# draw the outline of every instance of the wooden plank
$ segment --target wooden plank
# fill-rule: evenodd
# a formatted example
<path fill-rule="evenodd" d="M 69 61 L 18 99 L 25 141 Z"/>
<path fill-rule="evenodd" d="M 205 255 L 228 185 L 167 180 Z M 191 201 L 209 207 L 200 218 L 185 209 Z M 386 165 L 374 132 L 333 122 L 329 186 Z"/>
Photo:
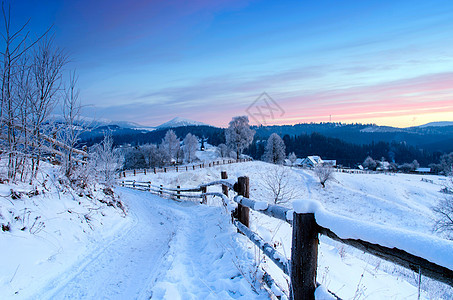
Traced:
<path fill-rule="evenodd" d="M 277 252 L 274 248 L 255 233 L 248 228 L 243 224 L 235 219 L 234 224 L 238 229 L 241 232 L 246 236 L 259 248 L 263 251 L 263 253 L 277 265 L 285 274 L 290 275 L 289 267 L 288 262 L 283 255 Z"/>
<path fill-rule="evenodd" d="M 446 284 L 453 287 L 453 271 L 449 269 L 431 262 L 423 258 L 411 254 L 396 248 L 390 248 L 360 240 L 350 239 L 343 239 L 339 237 L 329 229 L 318 226 L 318 232 L 334 240 L 353 247 L 378 257 L 406 268 L 415 272 L 421 271 L 422 275 Z"/>

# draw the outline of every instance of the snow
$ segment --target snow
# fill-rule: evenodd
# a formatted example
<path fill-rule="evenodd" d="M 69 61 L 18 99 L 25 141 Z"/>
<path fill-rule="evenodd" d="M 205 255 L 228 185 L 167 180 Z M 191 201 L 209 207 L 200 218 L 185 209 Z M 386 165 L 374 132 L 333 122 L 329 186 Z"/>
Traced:
<path fill-rule="evenodd" d="M 268 207 L 268 202 L 262 201 L 257 201 L 256 203 L 255 201 L 254 209 L 259 211 L 262 210 L 266 210 Z"/>
<path fill-rule="evenodd" d="M 245 237 L 237 233 L 230 221 L 230 217 L 219 198 L 208 197 L 208 205 L 200 205 L 190 201 L 179 203 L 157 197 L 149 193 L 117 188 L 129 214 L 124 217 L 120 210 L 110 207 L 94 210 L 93 202 L 85 197 L 55 191 L 16 200 L 0 198 L 2 223 L 9 222 L 14 225 L 11 232 L 0 232 L 0 246 L 8 251 L 0 260 L 0 299 L 32 298 L 47 299 L 74 298 L 145 299 L 263 299 L 268 297 L 259 290 L 260 271 L 256 267 L 263 267 L 283 290 L 288 294 L 287 277 Z M 428 249 L 434 241 L 440 245 L 451 245 L 432 233 L 432 207 L 444 195 L 439 192 L 445 182 L 444 177 L 424 175 L 429 181 L 421 181 L 418 175 L 353 174 L 339 173 L 323 189 L 311 171 L 289 168 L 291 185 L 297 188 L 297 199 L 281 204 L 288 208 L 287 219 L 291 220 L 294 211 L 315 213 L 319 223 L 345 238 L 368 237 L 370 241 L 405 247 L 433 257 L 451 267 L 451 251 L 443 253 Z M 318 282 L 343 299 L 405 299 L 418 297 L 417 276 L 412 272 L 321 236 L 318 257 Z M 247 162 L 194 170 L 132 176 L 128 179 L 151 182 L 156 185 L 191 187 L 220 179 L 220 171 L 227 171 L 229 182 L 234 182 L 238 176 L 245 175 L 250 177 L 250 198 L 256 201 L 257 208 L 265 208 L 273 199 L 266 189 L 262 177 L 276 166 L 261 162 Z M 277 258 L 286 262 L 290 256 L 292 230 L 289 224 L 254 211 L 250 211 L 251 228 L 280 253 Z M 20 229 L 20 223 L 13 219 L 25 208 L 32 210 L 30 218 L 40 215 L 47 227 L 35 235 Z M 423 277 L 421 299 L 452 299 L 452 289 Z M 0 195 L 8 196 L 11 185 L 0 184 Z M 221 192 L 221 186 L 209 186 L 207 192 Z M 317 300 L 325 294 L 323 288 L 317 288 Z M 205 157 L 216 159 L 214 147 Z M 387 235 L 382 233 L 390 227 L 397 233 Z M 90 211 L 92 218 L 88 223 L 83 216 Z M 13 189 L 27 191 L 31 188 L 24 185 Z M 424 248 L 417 249 L 422 243 L 430 243 Z M 250 283 L 259 293 L 254 292 Z"/>
<path fill-rule="evenodd" d="M 295 213 L 314 213 L 316 221 L 320 226 L 330 229 L 341 238 L 346 239 L 359 239 L 391 248 L 397 248 L 412 254 L 426 259 L 432 262 L 450 269 L 453 269 L 453 241 L 446 240 L 429 235 L 375 224 L 368 222 L 355 220 L 350 218 L 329 213 L 319 202 L 308 200 L 296 200 L 292 202 Z"/>
<path fill-rule="evenodd" d="M 290 173 L 290 185 L 297 189 L 297 197 L 318 202 L 331 214 L 363 222 L 392 228 L 438 239 L 432 230 L 434 216 L 431 209 L 443 196 L 439 191 L 445 183 L 445 177 L 430 175 L 424 175 L 430 182 L 421 181 L 422 176 L 409 174 L 357 174 L 335 173 L 335 179 L 326 183 L 326 188 L 322 188 L 313 171 L 287 167 Z M 412 272 L 348 246 L 333 241 L 321 235 L 318 260 L 318 281 L 341 298 L 346 299 L 358 298 L 377 299 L 389 298 L 394 299 L 416 298 L 418 293 L 417 276 Z M 276 166 L 258 161 L 249 162 L 227 165 L 180 173 L 141 174 L 131 178 L 171 186 L 181 185 L 185 187 L 196 186 L 202 183 L 219 180 L 221 171 L 226 171 L 230 180 L 234 181 L 239 176 L 250 176 L 250 198 L 257 201 L 267 201 L 271 204 L 273 199 L 264 186 L 263 175 Z M 251 229 L 268 240 L 269 236 L 277 251 L 290 258 L 292 227 L 285 222 L 269 217 L 258 212 L 250 211 Z M 423 277 L 421 299 L 451 299 L 453 292 L 451 288 Z M 288 279 L 271 261 L 256 258 L 280 286 L 288 288 L 286 283 Z M 292 201 L 280 204 L 288 208 L 287 219 L 291 221 L 293 214 Z M 219 199 L 208 197 L 208 205 L 220 205 Z M 208 192 L 221 192 L 220 186 L 208 187 Z M 315 211 L 317 204 L 313 204 L 310 210 Z M 251 242 L 246 242 L 252 247 Z"/>
<path fill-rule="evenodd" d="M 0 275 L 0 298 L 69 299 L 150 299 L 239 299 L 267 299 L 267 294 L 259 289 L 259 283 L 254 287 L 259 293 L 254 292 L 249 283 L 254 279 L 248 274 L 253 268 L 253 253 L 243 245 L 245 237 L 238 235 L 222 207 L 209 207 L 190 202 L 180 203 L 160 198 L 148 193 L 122 188 L 117 188 L 129 212 L 125 218 L 108 206 L 103 212 L 110 215 L 92 221 L 93 231 L 78 219 L 68 219 L 73 214 L 60 212 L 82 208 L 73 199 L 51 195 L 44 199 L 24 200 L 26 206 L 37 200 L 45 218 L 47 232 L 31 236 L 17 229 L 0 235 L 1 249 L 8 249 L 8 254 L 2 257 Z M 19 200 L 13 205 L 18 206 Z"/>
<path fill-rule="evenodd" d="M 186 126 L 200 126 L 207 125 L 207 124 L 200 122 L 184 118 L 180 117 L 175 117 L 175 118 L 156 127 L 156 129 L 160 129 L 171 128 Z"/>
<path fill-rule="evenodd" d="M 70 190 L 65 189 L 57 182 L 53 182 L 52 171 L 44 163 L 42 167 L 51 175 L 41 179 L 37 187 L 39 195 L 33 196 L 22 195 L 20 199 L 9 199 L 10 188 L 17 192 L 27 192 L 35 189 L 27 184 L 0 184 L 0 195 L 5 196 L 0 199 L 0 224 L 10 223 L 11 230 L 7 232 L 0 232 L 0 247 L 4 252 L 0 259 L 0 300 L 14 297 L 19 299 L 28 298 L 48 282 L 57 276 L 62 276 L 68 266 L 77 266 L 81 258 L 91 253 L 102 251 L 103 245 L 114 238 L 122 228 L 130 226 L 131 219 L 126 217 L 121 210 L 86 197 L 80 197 Z M 99 199 L 106 197 L 101 190 L 97 189 L 93 196 Z"/>
<path fill-rule="evenodd" d="M 440 121 L 436 122 L 431 122 L 423 125 L 415 126 L 420 128 L 433 127 L 438 127 L 453 126 L 453 122 L 451 121 Z"/>
<path fill-rule="evenodd" d="M 328 292 L 328 290 L 322 285 L 320 285 L 316 288 L 315 293 L 315 299 L 318 300 L 335 300 L 336 298 Z"/>

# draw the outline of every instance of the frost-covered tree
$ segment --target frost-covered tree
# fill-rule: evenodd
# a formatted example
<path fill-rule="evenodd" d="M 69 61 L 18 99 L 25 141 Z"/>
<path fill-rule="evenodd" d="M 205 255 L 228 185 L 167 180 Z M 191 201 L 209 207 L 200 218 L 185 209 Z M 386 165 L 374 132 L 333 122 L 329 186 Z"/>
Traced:
<path fill-rule="evenodd" d="M 418 167 L 419 169 L 419 164 L 417 160 L 415 160 L 411 163 L 406 163 L 400 166 L 399 165 L 399 169 L 403 171 L 404 172 L 408 172 L 415 171 Z"/>
<path fill-rule="evenodd" d="M 161 167 L 169 163 L 168 157 L 161 148 L 157 147 L 157 145 L 153 144 L 147 144 L 139 147 L 139 151 L 140 151 L 143 157 L 145 166 L 153 168 L 154 167 Z M 127 156 L 126 155 L 126 159 L 125 165 L 131 165 Z M 134 160 L 137 161 L 137 155 L 131 157 L 133 163 Z M 140 162 L 140 156 L 138 156 L 138 162 Z M 130 168 L 136 168 L 138 167 L 131 166 Z"/>
<path fill-rule="evenodd" d="M 226 145 L 236 153 L 236 158 L 239 159 L 242 152 L 247 147 L 252 143 L 255 132 L 254 130 L 250 129 L 248 117 L 246 116 L 236 116 L 230 121 L 229 126 L 225 131 Z"/>
<path fill-rule="evenodd" d="M 440 161 L 440 167 L 442 171 L 445 175 L 452 175 L 453 173 L 453 152 L 450 152 L 452 153 L 442 155 Z"/>
<path fill-rule="evenodd" d="M 439 201 L 439 202 L 434 208 L 433 206 L 433 211 L 436 217 L 434 227 L 435 231 L 441 232 L 451 239 L 453 238 L 453 177 L 449 177 L 446 185 L 443 191 L 445 191 L 445 195 L 443 199 Z"/>
<path fill-rule="evenodd" d="M 323 188 L 325 187 L 325 183 L 330 180 L 333 179 L 334 172 L 333 168 L 329 165 L 328 165 L 319 164 L 315 166 L 314 171 L 315 174 L 318 178 Z"/>
<path fill-rule="evenodd" d="M 296 162 L 297 158 L 296 154 L 293 152 L 288 155 L 288 159 L 289 159 L 292 165 Z"/>
<path fill-rule="evenodd" d="M 284 161 L 286 156 L 285 152 L 286 148 L 284 143 L 280 136 L 276 133 L 272 133 L 269 138 L 268 138 L 263 157 L 263 160 L 271 163 L 278 164 L 282 164 Z"/>
<path fill-rule="evenodd" d="M 184 139 L 183 141 L 184 145 L 184 154 L 186 161 L 190 163 L 191 162 L 195 159 L 195 154 L 197 150 L 198 146 L 198 138 L 190 133 L 188 133 Z"/>
<path fill-rule="evenodd" d="M 217 151 L 220 157 L 225 158 L 225 157 L 229 157 L 230 149 L 226 145 L 222 143 L 217 146 Z"/>
<path fill-rule="evenodd" d="M 172 159 L 176 160 L 178 156 L 180 149 L 180 141 L 177 137 L 173 130 L 168 130 L 160 146 L 162 151 L 167 154 L 171 161 Z"/>
<path fill-rule="evenodd" d="M 110 135 L 106 135 L 101 143 L 94 145 L 91 149 L 90 153 L 89 166 L 92 171 L 96 173 L 99 181 L 109 187 L 112 187 L 115 181 L 115 175 L 116 171 L 120 169 L 123 164 L 123 157 L 120 152 L 113 149 L 113 140 Z"/>
<path fill-rule="evenodd" d="M 364 168 L 371 170 L 376 170 L 377 166 L 377 163 L 372 157 L 368 156 L 364 161 L 362 165 L 363 165 Z"/>

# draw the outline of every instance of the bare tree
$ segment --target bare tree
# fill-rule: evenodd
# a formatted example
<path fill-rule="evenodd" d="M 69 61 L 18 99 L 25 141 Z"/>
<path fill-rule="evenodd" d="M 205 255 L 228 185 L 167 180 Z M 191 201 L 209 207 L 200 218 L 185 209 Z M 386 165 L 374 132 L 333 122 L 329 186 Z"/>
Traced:
<path fill-rule="evenodd" d="M 65 95 L 63 101 L 63 106 L 62 108 L 64 120 L 63 128 L 59 132 L 59 139 L 69 147 L 65 149 L 61 149 L 65 156 L 62 159 L 62 166 L 65 174 L 68 178 L 71 174 L 73 163 L 74 148 L 76 145 L 80 135 L 83 131 L 81 129 L 82 122 L 81 115 L 82 106 L 79 97 L 79 91 L 77 88 L 77 77 L 74 71 L 70 77 L 69 84 L 65 91 Z"/>
<path fill-rule="evenodd" d="M 325 187 L 325 183 L 330 180 L 334 178 L 334 171 L 332 167 L 328 165 L 319 164 L 315 166 L 314 171 L 315 174 L 318 178 L 323 188 Z"/>
<path fill-rule="evenodd" d="M 279 204 L 287 202 L 297 197 L 298 196 L 296 188 L 290 183 L 290 174 L 288 168 L 280 165 L 279 166 L 275 166 L 268 172 L 263 175 L 263 189 L 270 193 L 272 200 L 273 204 Z"/>
<path fill-rule="evenodd" d="M 254 130 L 250 129 L 248 117 L 246 116 L 236 116 L 230 121 L 229 126 L 225 131 L 226 143 L 229 148 L 236 152 L 236 158 L 239 159 L 242 152 L 247 147 L 252 143 L 255 132 Z"/>
<path fill-rule="evenodd" d="M 184 139 L 183 141 L 184 145 L 184 154 L 186 161 L 190 163 L 191 162 L 195 159 L 195 154 L 198 148 L 198 138 L 190 133 L 188 133 Z"/>
<path fill-rule="evenodd" d="M 447 182 L 446 186 L 443 190 L 445 191 L 445 195 L 443 199 L 439 201 L 439 203 L 434 207 L 432 209 L 436 216 L 434 227 L 435 231 L 441 232 L 451 239 L 453 238 L 453 177 L 450 177 Z"/>
<path fill-rule="evenodd" d="M 30 107 L 31 100 L 34 96 L 33 85 L 31 82 L 32 75 L 30 72 L 34 62 L 30 58 L 30 51 L 41 38 L 46 35 L 50 28 L 42 35 L 33 41 L 29 41 L 29 32 L 27 31 L 28 21 L 16 31 L 12 30 L 11 17 L 11 6 L 5 7 L 5 3 L 2 3 L 2 11 L 4 27 L 4 31 L 2 35 L 4 46 L 1 53 L 1 69 L 0 74 L 1 78 L 0 82 L 1 86 L 0 125 L 0 134 L 3 141 L 1 144 L 2 150 L 8 154 L 8 178 L 15 180 L 20 168 L 24 171 L 25 160 L 30 154 L 28 153 L 31 148 L 28 143 L 30 137 L 27 129 L 29 118 L 32 114 Z M 22 172 L 21 179 L 23 180 L 24 173 Z"/>
<path fill-rule="evenodd" d="M 32 161 L 32 170 L 34 170 L 34 177 L 36 176 L 39 166 L 43 142 L 41 136 L 43 129 L 43 125 L 48 118 L 50 113 L 55 107 L 61 96 L 62 70 L 67 61 L 67 57 L 62 50 L 54 46 L 52 38 L 46 38 L 41 41 L 34 53 L 32 69 L 33 82 L 36 88 L 35 97 L 32 98 L 31 107 L 32 114 L 31 123 L 34 140 L 34 148 L 36 152 Z"/>
<path fill-rule="evenodd" d="M 286 156 L 285 151 L 286 147 L 283 141 L 279 135 L 275 133 L 272 133 L 268 139 L 267 142 L 264 154 L 263 155 L 263 160 L 271 163 L 278 164 L 282 164 L 284 161 Z"/>

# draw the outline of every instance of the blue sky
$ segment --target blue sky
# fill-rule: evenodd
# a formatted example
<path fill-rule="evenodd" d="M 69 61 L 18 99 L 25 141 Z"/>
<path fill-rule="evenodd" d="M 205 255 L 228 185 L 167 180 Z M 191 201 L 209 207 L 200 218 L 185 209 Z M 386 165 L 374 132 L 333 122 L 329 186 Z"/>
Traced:
<path fill-rule="evenodd" d="M 242 114 L 264 90 L 278 103 L 285 113 L 267 121 L 275 124 L 328 121 L 368 122 L 402 127 L 416 125 L 432 121 L 453 120 L 453 1 L 158 1 L 16 1 L 12 2 L 13 21 L 18 26 L 31 17 L 30 30 L 38 35 L 53 23 L 56 43 L 67 50 L 71 57 L 71 62 L 66 68 L 78 70 L 82 101 L 87 105 L 86 113 L 109 119 L 133 121 L 148 125 L 157 125 L 177 115 L 224 127 L 233 116 Z"/>

